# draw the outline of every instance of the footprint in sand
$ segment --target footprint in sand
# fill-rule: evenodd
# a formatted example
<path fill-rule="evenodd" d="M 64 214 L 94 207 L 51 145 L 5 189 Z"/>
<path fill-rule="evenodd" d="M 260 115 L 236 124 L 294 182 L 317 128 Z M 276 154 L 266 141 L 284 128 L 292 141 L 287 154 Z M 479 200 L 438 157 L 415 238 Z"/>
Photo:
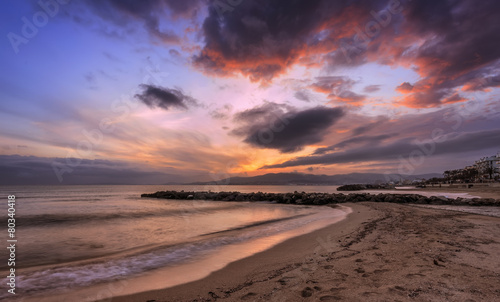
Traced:
<path fill-rule="evenodd" d="M 313 289 L 309 287 L 306 287 L 306 288 L 302 290 L 301 295 L 303 297 L 311 297 L 313 293 Z"/>
<path fill-rule="evenodd" d="M 287 285 L 289 281 L 295 278 L 296 277 L 284 277 L 280 279 L 276 282 L 278 282 L 282 285 Z"/>
<path fill-rule="evenodd" d="M 253 298 L 258 294 L 251 292 L 241 297 L 241 300 L 248 300 Z"/>
<path fill-rule="evenodd" d="M 357 272 L 360 273 L 365 273 L 365 270 L 361 268 L 358 268 L 354 270 Z"/>

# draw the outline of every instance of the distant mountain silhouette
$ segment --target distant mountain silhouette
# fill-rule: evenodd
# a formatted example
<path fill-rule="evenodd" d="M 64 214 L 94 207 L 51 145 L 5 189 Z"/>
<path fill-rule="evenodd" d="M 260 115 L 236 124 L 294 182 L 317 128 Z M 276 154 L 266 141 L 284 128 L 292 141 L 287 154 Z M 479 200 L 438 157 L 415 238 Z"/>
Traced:
<path fill-rule="evenodd" d="M 356 173 L 332 175 L 319 175 L 300 173 L 271 173 L 263 175 L 250 177 L 233 177 L 224 179 L 217 181 L 188 183 L 195 185 L 211 185 L 209 184 L 228 185 L 332 185 L 355 184 L 364 184 L 385 183 L 393 181 L 423 179 L 421 178 L 427 179 L 435 177 L 442 177 L 442 175 L 438 173 L 433 173 L 417 175 L 384 174 L 370 173 Z"/>

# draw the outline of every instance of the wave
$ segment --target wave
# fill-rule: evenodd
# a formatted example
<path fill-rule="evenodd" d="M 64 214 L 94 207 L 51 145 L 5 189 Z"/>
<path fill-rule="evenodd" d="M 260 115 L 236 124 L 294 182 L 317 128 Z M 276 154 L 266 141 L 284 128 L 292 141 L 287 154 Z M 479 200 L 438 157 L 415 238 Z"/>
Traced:
<path fill-rule="evenodd" d="M 73 224 L 90 223 L 98 221 L 106 221 L 118 219 L 135 219 L 161 217 L 177 216 L 199 214 L 208 213 L 233 209 L 237 206 L 235 205 L 229 205 L 225 206 L 201 207 L 186 207 L 182 209 L 173 209 L 157 211 L 144 211 L 140 212 L 136 211 L 111 213 L 99 213 L 73 214 L 49 214 L 27 215 L 20 215 L 16 220 L 17 225 L 23 227 L 42 226 L 46 226 L 64 224 Z"/>
<path fill-rule="evenodd" d="M 235 231 L 242 230 L 258 226 L 260 226 L 272 223 L 285 221 L 288 220 L 294 219 L 306 216 L 308 216 L 308 214 L 301 214 L 291 217 L 287 217 L 275 219 L 268 220 L 266 221 L 262 221 L 250 224 L 239 227 L 232 228 L 225 230 L 214 232 L 203 234 L 199 236 L 206 236 L 231 232 Z"/>

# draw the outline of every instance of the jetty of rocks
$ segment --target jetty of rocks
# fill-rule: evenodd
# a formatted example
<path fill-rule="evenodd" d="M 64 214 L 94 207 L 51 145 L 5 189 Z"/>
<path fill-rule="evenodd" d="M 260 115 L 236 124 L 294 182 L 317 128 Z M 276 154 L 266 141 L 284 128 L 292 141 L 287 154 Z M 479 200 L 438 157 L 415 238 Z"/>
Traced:
<path fill-rule="evenodd" d="M 315 205 L 320 205 L 353 202 L 382 202 L 406 204 L 406 203 L 419 204 L 444 205 L 490 206 L 500 206 L 500 199 L 484 198 L 463 198 L 459 197 L 455 199 L 438 196 L 432 196 L 428 197 L 416 194 L 401 194 L 381 193 L 377 194 L 361 193 L 352 193 L 348 194 L 338 193 L 308 193 L 304 192 L 282 193 L 265 193 L 261 192 L 251 193 L 198 191 L 200 192 L 170 191 L 161 191 L 151 194 L 142 194 L 141 197 L 150 198 L 158 198 L 180 200 L 202 200 L 225 201 L 253 201 L 270 202 L 288 204 Z"/>

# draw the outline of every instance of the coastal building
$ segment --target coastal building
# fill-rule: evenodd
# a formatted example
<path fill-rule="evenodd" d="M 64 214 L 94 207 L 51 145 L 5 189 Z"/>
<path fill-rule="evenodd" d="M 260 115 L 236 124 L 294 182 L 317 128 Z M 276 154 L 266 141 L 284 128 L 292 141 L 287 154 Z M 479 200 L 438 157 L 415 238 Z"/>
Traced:
<path fill-rule="evenodd" d="M 475 162 L 474 167 L 478 172 L 478 178 L 481 180 L 487 180 L 498 179 L 500 172 L 500 150 L 497 154 L 489 157 L 484 157 L 479 160 Z"/>

